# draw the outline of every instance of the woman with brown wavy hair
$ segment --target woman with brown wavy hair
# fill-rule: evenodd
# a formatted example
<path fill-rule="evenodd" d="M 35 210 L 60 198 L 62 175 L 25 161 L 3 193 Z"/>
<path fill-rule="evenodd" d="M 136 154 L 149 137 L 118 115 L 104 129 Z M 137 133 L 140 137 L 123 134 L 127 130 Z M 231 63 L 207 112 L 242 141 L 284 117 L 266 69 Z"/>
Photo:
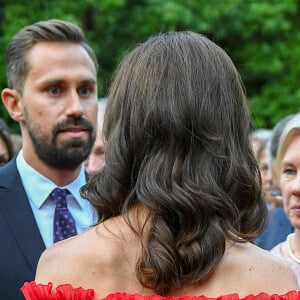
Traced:
<path fill-rule="evenodd" d="M 82 190 L 82 194 L 96 207 L 100 222 L 83 234 L 58 243 L 48 249 L 41 257 L 36 276 L 37 283 L 26 283 L 22 290 L 29 300 L 41 292 L 59 295 L 64 299 L 71 295 L 79 295 L 83 299 L 100 299 L 109 294 L 112 299 L 162 299 L 158 296 L 179 296 L 185 299 L 194 299 L 191 295 L 215 298 L 224 295 L 229 299 L 253 297 L 271 299 L 271 294 L 285 294 L 290 290 L 298 288 L 295 276 L 289 268 L 268 253 L 250 243 L 261 232 L 265 225 L 267 212 L 266 204 L 261 195 L 259 172 L 249 141 L 251 122 L 241 79 L 231 60 L 223 50 L 203 35 L 191 32 L 173 32 L 154 36 L 132 50 L 123 60 L 116 74 L 109 93 L 104 122 L 105 150 L 105 166 Z M 298 298 L 297 292 L 288 292 L 284 297 Z M 262 291 L 269 294 L 259 295 Z"/>

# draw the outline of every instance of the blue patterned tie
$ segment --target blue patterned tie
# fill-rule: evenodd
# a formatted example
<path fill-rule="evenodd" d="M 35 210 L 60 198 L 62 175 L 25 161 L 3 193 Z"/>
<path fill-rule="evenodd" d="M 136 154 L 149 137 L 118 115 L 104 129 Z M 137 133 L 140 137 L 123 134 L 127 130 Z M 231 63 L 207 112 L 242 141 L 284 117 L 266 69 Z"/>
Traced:
<path fill-rule="evenodd" d="M 56 188 L 51 192 L 51 197 L 56 205 L 54 216 L 53 231 L 54 243 L 75 235 L 77 234 L 76 226 L 75 225 L 75 221 L 73 217 L 68 209 L 67 205 L 66 196 L 70 192 L 66 189 L 62 189 Z"/>

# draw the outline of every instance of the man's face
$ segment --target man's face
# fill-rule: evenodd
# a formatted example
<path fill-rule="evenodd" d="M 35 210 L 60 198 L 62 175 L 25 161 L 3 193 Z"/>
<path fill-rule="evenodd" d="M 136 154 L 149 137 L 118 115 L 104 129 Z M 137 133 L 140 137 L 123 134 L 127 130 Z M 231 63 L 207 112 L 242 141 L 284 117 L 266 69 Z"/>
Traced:
<path fill-rule="evenodd" d="M 97 99 L 96 70 L 93 62 L 83 47 L 78 44 L 47 41 L 37 43 L 29 52 L 27 58 L 29 65 L 29 71 L 25 80 L 20 102 L 23 110 L 23 120 L 21 120 L 22 133 L 26 136 L 23 144 L 24 154 L 33 152 L 49 166 L 61 169 L 72 169 L 78 167 L 89 154 L 95 140 L 97 111 Z"/>

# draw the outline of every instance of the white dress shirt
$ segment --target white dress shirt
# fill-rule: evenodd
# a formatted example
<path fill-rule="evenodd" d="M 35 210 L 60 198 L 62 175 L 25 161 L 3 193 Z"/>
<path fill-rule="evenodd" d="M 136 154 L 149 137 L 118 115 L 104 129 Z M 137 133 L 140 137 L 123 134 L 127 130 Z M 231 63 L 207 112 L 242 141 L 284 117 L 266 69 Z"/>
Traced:
<path fill-rule="evenodd" d="M 49 196 L 53 189 L 57 187 L 57 185 L 47 178 L 42 175 L 25 162 L 23 154 L 23 149 L 18 154 L 16 160 L 17 167 L 26 193 L 38 227 L 46 247 L 49 247 L 53 242 L 53 223 L 55 207 L 55 203 L 49 198 Z M 77 232 L 80 233 L 88 228 L 97 222 L 97 216 L 96 212 L 89 202 L 80 196 L 79 190 L 86 182 L 86 177 L 83 164 L 82 164 L 80 172 L 77 178 L 69 184 L 65 186 L 61 186 L 58 188 L 65 188 L 69 190 L 71 194 L 67 195 L 67 201 L 69 210 L 75 220 Z"/>

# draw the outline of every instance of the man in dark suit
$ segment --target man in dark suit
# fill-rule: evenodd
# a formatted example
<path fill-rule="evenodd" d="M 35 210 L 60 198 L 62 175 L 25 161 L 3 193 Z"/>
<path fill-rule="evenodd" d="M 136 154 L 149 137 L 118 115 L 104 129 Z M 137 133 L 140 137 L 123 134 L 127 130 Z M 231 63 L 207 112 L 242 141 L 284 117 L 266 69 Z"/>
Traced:
<path fill-rule="evenodd" d="M 95 140 L 97 117 L 97 73 L 98 67 L 95 55 L 91 48 L 86 44 L 83 32 L 79 27 L 71 23 L 58 20 L 47 20 L 27 26 L 14 36 L 8 47 L 7 54 L 7 71 L 8 87 L 2 91 L 2 101 L 11 117 L 19 123 L 22 135 L 23 148 L 13 160 L 0 170 L 0 233 L 1 237 L 0 256 L 0 299 L 24 299 L 19 289 L 25 281 L 33 281 L 39 257 L 44 249 L 59 239 L 67 238 L 86 229 L 96 221 L 94 210 L 88 201 L 82 198 L 79 190 L 86 182 L 83 162 L 88 156 Z M 67 216 L 68 222 L 73 224 L 72 232 L 63 225 L 62 215 Z M 57 196 L 56 190 L 62 191 L 64 196 Z"/>

